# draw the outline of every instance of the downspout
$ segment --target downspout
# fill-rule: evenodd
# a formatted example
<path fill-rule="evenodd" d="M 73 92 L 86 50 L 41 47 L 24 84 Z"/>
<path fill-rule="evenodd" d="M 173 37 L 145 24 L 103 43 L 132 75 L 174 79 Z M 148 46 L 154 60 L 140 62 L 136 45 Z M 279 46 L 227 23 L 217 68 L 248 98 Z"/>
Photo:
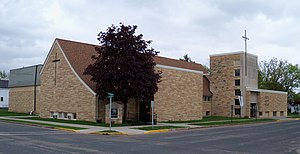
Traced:
<path fill-rule="evenodd" d="M 35 68 L 35 74 L 34 87 L 34 101 L 33 108 L 34 108 L 33 112 L 36 112 L 36 102 L 37 88 L 37 75 L 38 65 L 36 65 Z"/>

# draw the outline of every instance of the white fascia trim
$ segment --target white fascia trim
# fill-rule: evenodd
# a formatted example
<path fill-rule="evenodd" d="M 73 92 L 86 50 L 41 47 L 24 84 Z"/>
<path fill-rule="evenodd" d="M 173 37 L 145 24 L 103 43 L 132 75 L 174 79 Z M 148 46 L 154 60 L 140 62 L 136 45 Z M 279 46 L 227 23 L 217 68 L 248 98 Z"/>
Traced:
<path fill-rule="evenodd" d="M 247 88 L 246 87 L 246 91 L 261 92 L 271 93 L 280 94 L 289 94 L 287 92 L 279 91 L 271 90 L 261 89 Z"/>
<path fill-rule="evenodd" d="M 84 82 L 76 72 L 65 55 L 65 54 L 58 42 L 57 43 L 57 44 L 59 48 L 62 52 L 63 55 L 66 60 L 72 71 L 81 83 L 95 96 L 96 96 L 96 93 Z"/>
<path fill-rule="evenodd" d="M 181 68 L 170 66 L 164 65 L 156 64 L 156 67 L 168 69 L 171 69 L 181 71 L 189 72 L 193 73 L 202 74 L 203 76 L 203 71 L 192 70 L 190 69 Z"/>
<path fill-rule="evenodd" d="M 221 56 L 231 55 L 238 54 L 245 54 L 245 52 L 243 51 L 239 51 L 235 52 L 230 52 L 217 54 L 213 54 L 209 55 L 210 57 Z M 247 55 L 252 55 L 250 56 L 259 57 L 256 55 L 252 54 L 248 52 L 247 51 Z"/>

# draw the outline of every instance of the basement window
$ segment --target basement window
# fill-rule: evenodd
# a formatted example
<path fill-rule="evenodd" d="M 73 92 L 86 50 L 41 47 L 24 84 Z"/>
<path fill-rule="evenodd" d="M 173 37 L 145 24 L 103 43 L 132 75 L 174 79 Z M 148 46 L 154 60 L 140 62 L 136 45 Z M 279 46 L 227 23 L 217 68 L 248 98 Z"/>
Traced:
<path fill-rule="evenodd" d="M 209 116 L 210 115 L 210 111 L 206 111 L 206 116 Z"/>
<path fill-rule="evenodd" d="M 284 111 L 280 111 L 280 116 L 284 116 Z"/>
<path fill-rule="evenodd" d="M 277 112 L 275 110 L 273 113 L 273 117 L 276 117 L 277 116 Z"/>
<path fill-rule="evenodd" d="M 241 109 L 238 108 L 234 109 L 235 115 L 240 115 L 240 110 Z"/>

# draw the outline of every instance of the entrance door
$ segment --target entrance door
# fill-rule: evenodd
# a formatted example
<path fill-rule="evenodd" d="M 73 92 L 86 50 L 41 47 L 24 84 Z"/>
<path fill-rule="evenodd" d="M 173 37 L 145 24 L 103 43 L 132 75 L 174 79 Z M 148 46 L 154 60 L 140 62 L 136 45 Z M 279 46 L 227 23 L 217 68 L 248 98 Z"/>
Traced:
<path fill-rule="evenodd" d="M 250 106 L 250 117 L 256 117 L 256 103 L 251 103 Z"/>
<path fill-rule="evenodd" d="M 151 109 L 150 105 L 150 101 L 146 102 L 138 102 L 140 103 L 139 108 L 139 114 L 140 118 L 139 116 L 139 121 L 144 122 L 150 122 L 151 118 L 150 120 L 150 113 Z"/>

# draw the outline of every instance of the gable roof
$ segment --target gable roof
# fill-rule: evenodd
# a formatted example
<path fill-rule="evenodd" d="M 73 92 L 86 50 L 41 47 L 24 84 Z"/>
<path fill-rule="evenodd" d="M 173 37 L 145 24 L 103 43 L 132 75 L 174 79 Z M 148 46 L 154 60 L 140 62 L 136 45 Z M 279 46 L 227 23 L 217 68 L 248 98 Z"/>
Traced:
<path fill-rule="evenodd" d="M 40 85 L 40 72 L 43 65 L 39 64 L 41 65 L 36 65 L 20 68 L 10 70 L 10 75 L 9 79 L 10 79 L 8 87 L 19 87 L 30 86 L 34 86 L 35 84 L 35 74 L 36 76 L 36 85 Z"/>
<path fill-rule="evenodd" d="M 0 88 L 8 88 L 8 85 L 9 81 L 7 80 L 0 80 Z"/>
<path fill-rule="evenodd" d="M 91 64 L 95 62 L 91 58 L 92 55 L 96 55 L 98 54 L 95 49 L 95 47 L 100 45 L 96 45 L 79 42 L 72 41 L 68 40 L 60 39 L 57 38 L 56 40 L 60 47 L 63 51 L 67 59 L 72 66 L 74 70 L 81 79 L 94 91 L 95 91 L 96 87 L 95 83 L 91 80 L 91 76 L 89 75 L 83 75 L 84 70 Z M 168 58 L 158 56 L 154 56 L 154 60 L 157 64 L 175 67 L 193 70 L 200 71 L 204 72 L 202 73 L 207 73 L 208 71 L 200 64 L 187 62 Z"/>

